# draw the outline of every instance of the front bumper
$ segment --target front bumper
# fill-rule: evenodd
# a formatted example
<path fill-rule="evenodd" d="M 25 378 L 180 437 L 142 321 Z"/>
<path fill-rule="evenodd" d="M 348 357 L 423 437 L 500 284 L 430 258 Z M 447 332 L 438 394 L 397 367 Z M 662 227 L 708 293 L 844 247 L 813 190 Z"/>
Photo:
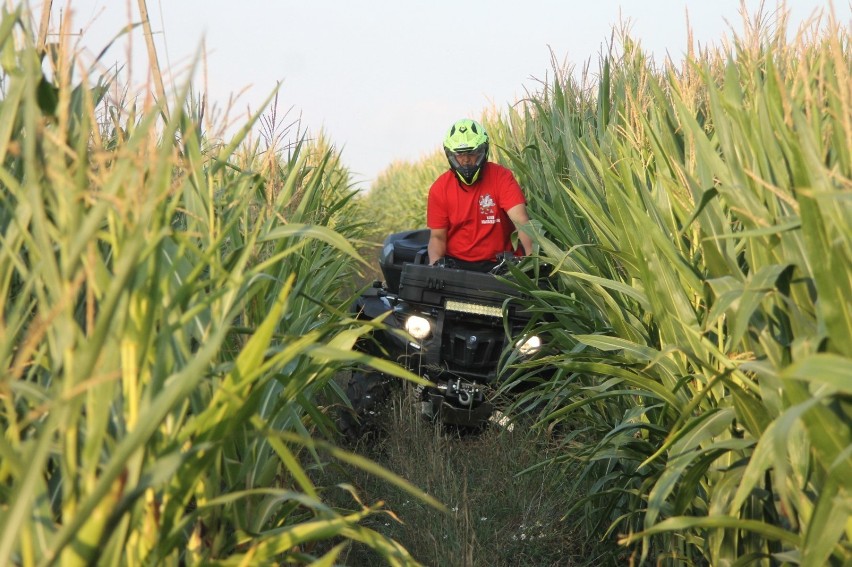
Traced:
<path fill-rule="evenodd" d="M 483 402 L 472 407 L 461 408 L 451 403 L 441 394 L 430 394 L 432 407 L 437 409 L 436 419 L 442 423 L 446 424 L 464 426 L 478 426 L 486 423 L 494 410 L 493 405 L 489 402 Z"/>
<path fill-rule="evenodd" d="M 431 409 L 430 414 L 441 422 L 447 424 L 465 426 L 476 426 L 481 425 L 489 419 L 494 409 L 493 405 L 488 400 L 485 395 L 486 388 L 481 385 L 460 380 L 450 380 L 426 391 L 426 397 Z"/>

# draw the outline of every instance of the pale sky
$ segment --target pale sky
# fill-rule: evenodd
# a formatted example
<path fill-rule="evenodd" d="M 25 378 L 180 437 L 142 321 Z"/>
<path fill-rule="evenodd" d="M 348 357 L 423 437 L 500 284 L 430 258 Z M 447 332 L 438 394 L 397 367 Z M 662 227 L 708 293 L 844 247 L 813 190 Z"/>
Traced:
<path fill-rule="evenodd" d="M 687 12 L 694 37 L 700 45 L 719 44 L 723 35 L 743 30 L 739 0 L 466 0 L 399 1 L 315 0 L 285 1 L 265 0 L 146 0 L 152 26 L 156 35 L 161 67 L 174 71 L 177 87 L 185 82 L 188 65 L 206 40 L 207 63 L 206 82 L 211 102 L 223 110 L 230 96 L 239 93 L 237 110 L 256 109 L 280 80 L 279 113 L 287 112 L 286 122 L 301 119 L 302 128 L 315 135 L 322 130 L 342 152 L 342 159 L 362 188 L 395 159 L 413 161 L 440 148 L 443 137 L 452 122 L 463 117 L 479 117 L 485 108 L 505 109 L 552 75 L 552 58 L 580 70 L 590 61 L 593 73 L 598 67 L 598 54 L 605 50 L 619 21 L 630 22 L 631 35 L 660 63 L 667 54 L 678 61 L 687 48 Z M 70 0 L 74 31 L 84 31 L 79 41 L 90 54 L 99 53 L 127 22 L 139 22 L 138 0 Z M 793 28 L 831 3 L 817 0 L 788 0 Z M 132 80 L 136 85 L 144 81 L 144 40 L 140 27 L 130 35 L 134 63 Z M 127 38 L 113 45 L 102 60 L 108 64 L 127 62 Z M 51 30 L 59 29 L 60 14 L 67 17 L 68 0 L 53 0 Z M 852 3 L 848 0 L 833 3 L 838 19 L 850 26 Z M 42 3 L 31 0 L 36 22 L 42 13 Z M 750 13 L 756 13 L 760 0 L 745 0 Z M 772 12 L 777 4 L 769 0 L 764 11 Z M 194 82 L 201 87 L 204 78 L 199 73 Z"/>

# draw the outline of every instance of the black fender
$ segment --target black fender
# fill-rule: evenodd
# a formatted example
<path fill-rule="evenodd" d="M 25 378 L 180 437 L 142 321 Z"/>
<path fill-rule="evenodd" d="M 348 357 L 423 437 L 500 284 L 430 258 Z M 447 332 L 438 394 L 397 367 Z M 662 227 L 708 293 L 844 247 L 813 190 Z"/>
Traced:
<path fill-rule="evenodd" d="M 385 291 L 379 288 L 371 288 L 366 292 L 358 297 L 353 305 L 352 310 L 358 319 L 374 320 L 389 311 L 393 310 L 394 305 L 392 300 Z"/>
<path fill-rule="evenodd" d="M 360 320 L 376 320 L 380 318 L 385 328 L 374 331 L 369 335 L 359 340 L 356 348 L 372 355 L 400 362 L 400 356 L 406 349 L 407 339 L 396 330 L 403 330 L 403 321 L 395 314 L 396 300 L 395 296 L 389 295 L 384 289 L 373 287 L 357 298 L 353 305 L 352 310 L 356 318 Z"/>

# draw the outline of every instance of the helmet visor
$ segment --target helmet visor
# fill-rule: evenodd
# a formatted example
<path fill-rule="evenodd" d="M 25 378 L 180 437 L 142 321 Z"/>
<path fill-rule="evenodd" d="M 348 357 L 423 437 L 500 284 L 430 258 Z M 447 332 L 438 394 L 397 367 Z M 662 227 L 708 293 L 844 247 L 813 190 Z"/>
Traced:
<path fill-rule="evenodd" d="M 487 145 L 483 144 L 472 150 L 455 152 L 447 151 L 447 156 L 450 163 L 453 168 L 463 173 L 470 172 L 470 177 L 484 164 L 487 153 Z"/>

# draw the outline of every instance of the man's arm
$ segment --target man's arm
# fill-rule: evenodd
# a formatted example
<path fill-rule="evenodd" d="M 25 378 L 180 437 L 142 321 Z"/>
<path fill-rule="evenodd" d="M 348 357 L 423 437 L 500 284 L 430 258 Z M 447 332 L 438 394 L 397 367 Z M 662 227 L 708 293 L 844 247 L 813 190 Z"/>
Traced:
<path fill-rule="evenodd" d="M 428 249 L 429 263 L 432 264 L 444 256 L 446 252 L 446 247 L 447 229 L 436 229 L 432 228 L 430 233 L 430 237 L 428 245 Z"/>
<path fill-rule="evenodd" d="M 525 255 L 531 254 L 533 250 L 533 243 L 531 237 L 527 233 L 522 230 L 522 227 L 528 224 L 530 220 L 524 204 L 519 204 L 506 211 L 508 215 L 518 230 L 518 235 Z"/>

